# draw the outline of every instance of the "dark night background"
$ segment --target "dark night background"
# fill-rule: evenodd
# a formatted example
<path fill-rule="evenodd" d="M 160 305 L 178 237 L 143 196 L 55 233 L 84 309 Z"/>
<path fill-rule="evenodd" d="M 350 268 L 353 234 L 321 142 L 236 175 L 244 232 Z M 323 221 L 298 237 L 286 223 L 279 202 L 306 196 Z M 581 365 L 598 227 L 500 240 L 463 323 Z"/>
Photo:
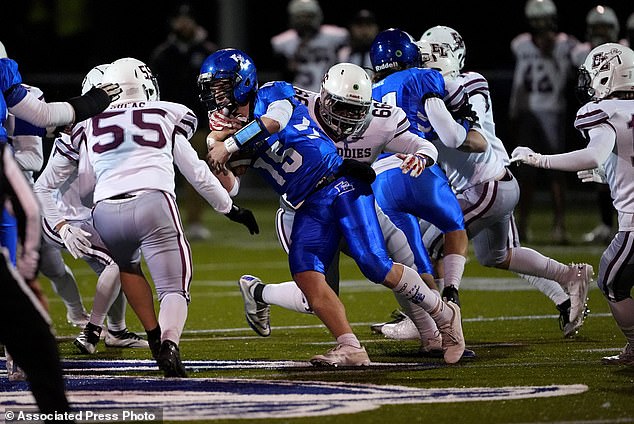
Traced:
<path fill-rule="evenodd" d="M 130 56 L 147 61 L 154 47 L 164 40 L 168 32 L 168 19 L 182 2 L 172 1 L 22 0 L 3 5 L 3 20 L 0 31 L 0 39 L 5 45 L 9 56 L 17 60 L 24 80 L 43 89 L 49 100 L 58 100 L 77 94 L 84 74 L 95 65 Z M 375 12 L 381 28 L 397 27 L 407 31 L 418 39 L 424 30 L 434 25 L 447 25 L 459 31 L 464 38 L 467 46 L 466 69 L 482 72 L 489 80 L 494 98 L 494 109 L 500 135 L 504 138 L 506 109 L 514 62 L 508 45 L 514 36 L 527 29 L 524 13 L 524 1 L 467 1 L 463 0 L 424 2 L 414 0 L 402 1 L 343 1 L 321 0 L 325 23 L 345 26 L 356 11 L 364 7 Z M 221 47 L 236 47 L 244 50 L 253 57 L 260 72 L 260 80 L 274 79 L 277 75 L 272 63 L 269 38 L 287 28 L 286 0 L 257 1 L 251 0 L 191 0 L 194 14 L 209 33 L 209 38 Z M 597 2 L 584 0 L 555 0 L 559 17 L 559 29 L 585 40 L 585 15 Z M 621 37 L 625 37 L 625 22 L 634 9 L 634 2 L 623 0 L 607 0 L 602 3 L 615 9 L 621 25 Z"/>

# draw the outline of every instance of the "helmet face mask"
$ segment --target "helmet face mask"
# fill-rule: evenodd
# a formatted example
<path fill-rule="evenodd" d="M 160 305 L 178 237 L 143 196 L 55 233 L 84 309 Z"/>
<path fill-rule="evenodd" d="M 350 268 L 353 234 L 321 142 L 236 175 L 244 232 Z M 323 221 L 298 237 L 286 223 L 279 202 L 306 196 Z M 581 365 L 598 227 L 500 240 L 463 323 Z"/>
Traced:
<path fill-rule="evenodd" d="M 348 63 L 340 63 L 330 68 L 323 78 L 320 93 L 320 115 L 323 120 L 338 138 L 350 136 L 363 126 L 371 106 L 372 100 L 372 85 L 368 74 L 359 66 Z"/>
<path fill-rule="evenodd" d="M 597 100 L 603 99 L 616 92 L 634 92 L 634 51 L 627 47 L 616 43 L 606 43 L 593 49 L 588 55 L 584 63 L 580 68 L 578 76 L 577 89 L 577 95 L 582 101 Z"/>
<path fill-rule="evenodd" d="M 213 80 L 209 80 L 199 80 L 199 86 L 201 90 L 200 98 L 201 102 L 205 104 L 207 110 L 212 112 L 218 110 L 226 109 L 233 113 L 238 106 L 233 96 L 233 89 L 234 85 L 232 80 L 228 79 L 219 79 Z"/>
<path fill-rule="evenodd" d="M 258 88 L 257 71 L 251 58 L 240 50 L 234 49 L 222 49 L 213 53 L 203 62 L 198 79 L 199 97 L 209 112 L 225 108 L 232 114 L 240 106 L 246 105 L 255 95 Z"/>
<path fill-rule="evenodd" d="M 159 87 L 155 77 L 150 69 L 145 63 L 133 58 L 122 58 L 111 63 L 104 72 L 102 80 L 103 83 L 118 83 L 123 90 L 117 103 L 133 101 L 144 101 L 148 100 L 153 101 L 160 99 Z"/>

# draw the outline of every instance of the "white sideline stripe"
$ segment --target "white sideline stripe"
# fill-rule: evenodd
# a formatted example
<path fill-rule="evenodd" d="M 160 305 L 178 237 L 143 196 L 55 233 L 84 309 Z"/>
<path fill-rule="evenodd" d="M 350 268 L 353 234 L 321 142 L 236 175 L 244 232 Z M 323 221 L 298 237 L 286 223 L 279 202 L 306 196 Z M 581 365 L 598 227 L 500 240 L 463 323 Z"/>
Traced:
<path fill-rule="evenodd" d="M 531 320 L 542 319 L 554 319 L 558 318 L 558 315 L 532 315 L 530 316 L 518 316 L 496 317 L 485 317 L 463 318 L 462 322 L 482 322 L 505 321 Z M 240 328 L 206 329 L 196 330 L 184 330 L 182 334 L 209 334 L 233 332 L 252 331 L 249 327 L 242 327 Z M 287 330 L 306 329 L 323 328 L 323 324 L 318 324 L 314 325 L 275 326 L 271 326 L 271 330 Z M 374 324 L 377 322 L 361 322 L 357 323 L 351 323 L 352 327 L 369 326 Z M 588 317 L 611 317 L 611 313 L 591 313 Z M 263 338 L 259 336 L 255 336 L 252 338 Z"/>

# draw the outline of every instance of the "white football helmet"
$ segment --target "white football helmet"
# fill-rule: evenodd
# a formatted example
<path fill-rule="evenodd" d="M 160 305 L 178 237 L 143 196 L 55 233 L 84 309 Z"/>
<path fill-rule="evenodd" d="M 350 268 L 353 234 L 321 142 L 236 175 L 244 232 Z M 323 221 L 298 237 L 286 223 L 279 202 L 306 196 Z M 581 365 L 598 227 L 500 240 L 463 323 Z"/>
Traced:
<path fill-rule="evenodd" d="M 4 45 L 1 41 L 0 44 L 0 58 L 8 58 L 7 53 Z"/>
<path fill-rule="evenodd" d="M 150 69 L 145 63 L 133 58 L 122 58 L 111 63 L 105 71 L 102 79 L 102 83 L 118 83 L 123 91 L 122 91 L 120 99 L 115 102 L 119 103 L 133 101 L 160 100 L 159 88 L 155 77 Z"/>
<path fill-rule="evenodd" d="M 584 63 L 579 70 L 579 77 L 577 87 L 577 92 L 581 101 L 596 100 L 602 99 L 615 92 L 634 92 L 634 51 L 628 47 L 615 43 L 607 43 L 594 48 L 588 55 Z"/>
<path fill-rule="evenodd" d="M 101 64 L 103 65 L 98 65 L 91 69 L 86 75 L 83 80 L 81 94 L 83 95 L 90 90 L 102 82 L 103 76 L 106 69 L 108 68 L 109 64 Z"/>
<path fill-rule="evenodd" d="M 324 121 L 338 137 L 348 136 L 354 133 L 363 125 L 372 103 L 372 83 L 368 74 L 363 68 L 351 63 L 341 63 L 331 67 L 323 77 L 320 93 L 320 115 Z"/>
<path fill-rule="evenodd" d="M 422 39 L 416 43 L 419 48 L 422 60 L 423 67 L 434 69 L 440 72 L 445 79 L 455 79 L 460 73 L 460 67 L 459 62 L 455 56 L 449 44 L 445 43 L 435 42 L 426 39 Z"/>
<path fill-rule="evenodd" d="M 587 40 L 594 46 L 609 42 L 617 42 L 620 28 L 619 22 L 615 12 L 613 9 L 607 6 L 598 5 L 590 10 L 586 16 L 587 36 Z"/>
<path fill-rule="evenodd" d="M 455 30 L 449 27 L 439 25 L 428 29 L 423 34 L 420 39 L 429 41 L 431 43 L 443 43 L 449 45 L 453 53 L 454 57 L 458 62 L 459 66 L 458 70 L 462 70 L 464 67 L 466 51 L 466 47 L 462 36 Z"/>

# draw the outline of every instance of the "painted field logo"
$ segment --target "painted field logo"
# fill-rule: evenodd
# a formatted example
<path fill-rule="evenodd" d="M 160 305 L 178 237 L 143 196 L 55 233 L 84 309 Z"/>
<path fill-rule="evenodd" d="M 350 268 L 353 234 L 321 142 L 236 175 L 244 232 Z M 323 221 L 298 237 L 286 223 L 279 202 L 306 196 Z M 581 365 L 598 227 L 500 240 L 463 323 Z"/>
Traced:
<path fill-rule="evenodd" d="M 584 385 L 453 388 L 424 389 L 401 386 L 381 386 L 377 385 L 315 382 L 200 378 L 173 379 L 137 377 L 70 376 L 67 380 L 67 392 L 73 407 L 77 410 L 134 408 L 139 409 L 162 408 L 164 420 L 240 419 L 305 417 L 356 413 L 376 409 L 384 405 L 471 401 L 507 400 L 559 396 L 583 393 L 589 389 Z M 25 383 L 9 383 L 4 375 L 0 380 L 1 393 L 0 407 L 33 407 L 34 401 Z"/>

